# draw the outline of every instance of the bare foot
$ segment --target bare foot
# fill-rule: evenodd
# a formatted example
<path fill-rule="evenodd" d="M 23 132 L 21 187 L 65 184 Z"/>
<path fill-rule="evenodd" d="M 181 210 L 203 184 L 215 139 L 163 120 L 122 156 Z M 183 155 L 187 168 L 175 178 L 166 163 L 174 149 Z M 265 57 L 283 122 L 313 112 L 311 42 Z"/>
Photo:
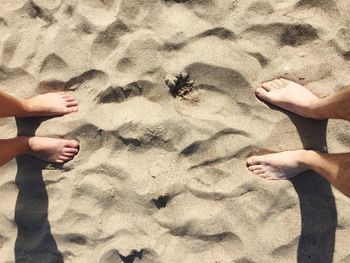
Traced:
<path fill-rule="evenodd" d="M 42 116 L 59 116 L 78 111 L 78 106 L 79 102 L 75 98 L 72 93 L 66 92 L 54 92 L 52 93 L 48 93 L 36 96 L 29 99 L 23 101 L 24 107 L 27 117 Z"/>
<path fill-rule="evenodd" d="M 260 98 L 275 105 L 304 117 L 308 118 L 317 119 L 324 119 L 321 115 L 316 109 L 319 104 L 321 99 L 316 96 L 306 88 L 294 82 L 284 79 L 278 79 L 261 84 L 263 86 L 256 89 L 256 95 Z"/>
<path fill-rule="evenodd" d="M 39 137 L 30 137 L 28 141 L 29 146 L 30 150 L 29 153 L 35 157 L 42 160 L 53 163 L 58 163 L 62 164 L 71 160 L 76 156 L 79 150 L 79 143 L 75 140 L 57 139 L 53 138 Z"/>
<path fill-rule="evenodd" d="M 291 178 L 309 169 L 303 163 L 304 158 L 305 160 L 306 150 L 298 150 L 296 151 L 287 151 L 278 153 L 274 153 L 260 156 L 252 156 L 247 159 L 247 165 L 249 170 L 254 174 L 263 178 L 272 180 L 287 179 Z"/>

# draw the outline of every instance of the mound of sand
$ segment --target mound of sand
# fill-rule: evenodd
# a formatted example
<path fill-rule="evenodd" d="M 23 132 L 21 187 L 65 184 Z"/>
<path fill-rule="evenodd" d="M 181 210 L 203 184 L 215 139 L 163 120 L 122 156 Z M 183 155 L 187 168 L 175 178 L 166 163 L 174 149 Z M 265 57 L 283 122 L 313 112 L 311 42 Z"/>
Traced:
<path fill-rule="evenodd" d="M 0 169 L 0 262 L 57 262 L 90 263 L 143 262 L 147 263 L 314 262 L 349 262 L 350 201 L 312 171 L 289 181 L 270 182 L 253 176 L 246 169 L 244 160 L 247 154 L 258 147 L 279 150 L 307 148 L 340 152 L 350 152 L 350 124 L 343 121 L 323 122 L 308 120 L 266 105 L 255 98 L 254 90 L 261 82 L 278 77 L 285 77 L 305 85 L 318 95 L 325 96 L 350 83 L 350 5 L 347 0 L 264 0 L 134 0 L 36 1 L 0 0 L 0 88 L 14 95 L 24 97 L 60 89 L 71 90 L 80 101 L 80 113 L 47 120 L 0 119 L 2 139 L 18 134 L 75 138 L 81 142 L 81 152 L 74 161 L 62 167 L 48 166 L 27 156 L 14 160 Z M 187 71 L 193 83 L 194 100 L 173 97 L 163 80 L 167 74 L 174 75 Z"/>

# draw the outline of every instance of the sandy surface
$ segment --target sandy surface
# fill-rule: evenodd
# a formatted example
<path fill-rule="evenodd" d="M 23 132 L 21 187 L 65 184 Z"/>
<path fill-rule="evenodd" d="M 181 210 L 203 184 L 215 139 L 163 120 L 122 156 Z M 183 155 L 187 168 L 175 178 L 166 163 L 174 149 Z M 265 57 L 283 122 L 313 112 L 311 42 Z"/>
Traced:
<path fill-rule="evenodd" d="M 27 97 L 40 93 L 59 89 L 72 90 L 81 103 L 79 113 L 47 120 L 0 119 L 1 139 L 18 134 L 75 138 L 81 142 L 81 152 L 74 161 L 62 167 L 48 166 L 29 157 L 19 158 L 0 168 L 0 262 L 67 262 L 78 263 L 165 262 L 170 263 L 327 262 L 350 262 L 350 201 L 316 174 L 308 172 L 290 181 L 271 182 L 251 176 L 244 164 L 245 156 L 258 147 L 279 150 L 310 148 L 340 152 L 350 152 L 350 124 L 342 121 L 317 122 L 269 107 L 255 98 L 254 90 L 262 81 L 283 77 L 299 82 L 321 96 L 333 93 L 350 82 L 350 4 L 348 0 L 269 0 L 263 1 L 241 0 L 83 0 L 79 1 L 51 0 L 22 1 L 18 0 L 0 0 L 0 89 L 17 96 Z M 163 80 L 167 74 L 175 75 L 186 70 L 194 84 L 193 99 L 173 98 Z"/>

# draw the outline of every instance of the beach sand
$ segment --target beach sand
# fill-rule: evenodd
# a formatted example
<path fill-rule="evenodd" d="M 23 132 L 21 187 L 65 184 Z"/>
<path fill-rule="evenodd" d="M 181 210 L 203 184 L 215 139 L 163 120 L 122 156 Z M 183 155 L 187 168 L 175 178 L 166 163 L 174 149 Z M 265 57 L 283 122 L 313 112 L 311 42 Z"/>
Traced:
<path fill-rule="evenodd" d="M 254 176 L 246 169 L 245 157 L 254 150 L 264 148 L 278 151 L 306 148 L 337 153 L 350 151 L 350 124 L 340 120 L 316 121 L 305 119 L 263 103 L 255 97 L 254 90 L 264 81 L 282 77 L 301 83 L 321 97 L 331 94 L 350 83 L 350 4 L 348 0 L 268 0 L 264 1 L 240 0 L 83 0 L 79 1 L 51 0 L 42 1 L 0 0 L 0 89 L 23 98 L 46 92 L 61 90 L 71 90 L 80 102 L 80 112 L 59 118 L 15 120 L 11 118 L 0 120 L 1 139 L 17 135 L 60 136 L 80 140 L 81 151 L 73 161 L 63 166 L 47 165 L 28 156 L 20 157 L 0 168 L 0 262 L 137 263 L 193 263 L 350 262 L 350 200 L 313 172 L 307 172 L 289 181 L 268 181 Z M 167 75 L 175 76 L 185 70 L 193 82 L 193 89 L 186 97 L 173 96 L 164 82 Z"/>

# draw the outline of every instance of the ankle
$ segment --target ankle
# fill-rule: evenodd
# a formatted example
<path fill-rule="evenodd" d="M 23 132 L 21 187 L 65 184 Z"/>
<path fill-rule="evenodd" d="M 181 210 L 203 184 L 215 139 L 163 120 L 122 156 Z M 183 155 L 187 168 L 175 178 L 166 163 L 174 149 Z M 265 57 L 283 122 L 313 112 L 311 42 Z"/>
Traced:
<path fill-rule="evenodd" d="M 41 150 L 41 144 L 39 143 L 38 142 L 37 138 L 39 137 L 34 136 L 32 137 L 28 137 L 28 145 L 29 153 L 28 151 L 29 155 L 31 153 L 37 152 Z"/>
<path fill-rule="evenodd" d="M 33 106 L 29 99 L 20 99 L 19 102 L 19 111 L 15 116 L 19 118 L 23 118 L 30 117 L 33 115 Z"/>
<path fill-rule="evenodd" d="M 16 145 L 20 148 L 19 149 L 22 154 L 27 154 L 31 152 L 30 141 L 30 137 L 24 136 L 19 136 L 14 139 L 18 142 L 17 143 Z"/>
<path fill-rule="evenodd" d="M 309 108 L 310 113 L 310 117 L 313 119 L 320 120 L 324 120 L 329 118 L 328 113 L 326 109 L 327 101 L 326 103 L 325 98 L 320 98 L 316 100 L 315 101 L 311 106 L 310 104 L 310 110 Z"/>
<path fill-rule="evenodd" d="M 296 159 L 298 165 L 304 167 L 308 167 L 307 164 L 306 158 L 308 154 L 307 151 L 308 150 L 301 149 L 300 150 L 296 150 L 294 151 L 295 155 L 295 159 Z"/>
<path fill-rule="evenodd" d="M 29 114 L 33 112 L 32 107 L 32 105 L 29 99 L 22 99 L 21 101 L 20 99 L 21 106 L 22 112 L 23 110 L 24 115 L 29 116 L 31 115 Z"/>
<path fill-rule="evenodd" d="M 315 163 L 319 156 L 319 152 L 312 150 L 300 150 L 300 158 L 299 160 L 300 164 L 307 168 L 307 169 L 314 170 L 315 166 Z"/>

